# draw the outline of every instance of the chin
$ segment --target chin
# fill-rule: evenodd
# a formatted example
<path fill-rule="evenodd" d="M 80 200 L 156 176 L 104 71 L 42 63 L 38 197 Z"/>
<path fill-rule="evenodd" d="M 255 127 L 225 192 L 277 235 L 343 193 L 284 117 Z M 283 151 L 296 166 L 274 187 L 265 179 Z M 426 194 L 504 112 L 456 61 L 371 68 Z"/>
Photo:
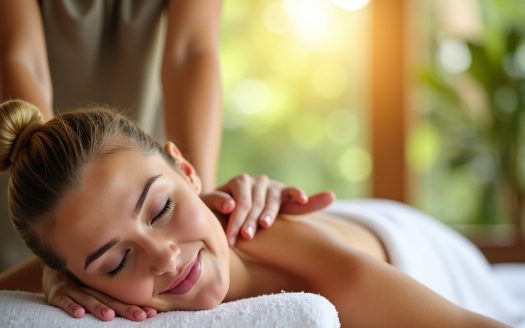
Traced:
<path fill-rule="evenodd" d="M 214 286 L 209 286 L 204 293 L 204 291 L 197 296 L 193 301 L 189 310 L 207 310 L 215 308 L 222 303 L 225 298 L 228 291 L 229 284 L 228 281 L 222 281 L 214 284 Z"/>

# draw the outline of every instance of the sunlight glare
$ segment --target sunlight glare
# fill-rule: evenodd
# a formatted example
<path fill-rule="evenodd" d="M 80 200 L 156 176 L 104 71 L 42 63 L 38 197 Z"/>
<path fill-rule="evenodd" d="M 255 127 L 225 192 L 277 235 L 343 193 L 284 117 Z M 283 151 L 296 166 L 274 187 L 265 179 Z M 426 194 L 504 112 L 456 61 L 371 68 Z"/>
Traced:
<path fill-rule="evenodd" d="M 332 0 L 335 6 L 336 6 L 342 9 L 352 11 L 356 11 L 361 9 L 367 6 L 370 0 Z"/>
<path fill-rule="evenodd" d="M 284 0 L 284 9 L 286 14 L 290 19 L 295 31 L 300 39 L 305 41 L 314 43 L 323 40 L 328 33 L 329 25 L 333 18 L 331 9 L 324 0 Z"/>

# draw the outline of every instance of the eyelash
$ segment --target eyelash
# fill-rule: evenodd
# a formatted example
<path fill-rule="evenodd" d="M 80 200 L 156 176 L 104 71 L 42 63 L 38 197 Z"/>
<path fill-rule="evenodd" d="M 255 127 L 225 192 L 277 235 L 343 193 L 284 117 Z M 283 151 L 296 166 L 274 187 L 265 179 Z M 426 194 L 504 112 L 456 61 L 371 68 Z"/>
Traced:
<path fill-rule="evenodd" d="M 168 198 L 162 210 L 151 220 L 151 224 L 165 216 L 171 209 L 173 205 L 173 201 L 169 198 Z"/>
<path fill-rule="evenodd" d="M 118 273 L 122 271 L 126 264 L 128 256 L 128 253 L 131 251 L 128 249 L 125 254 L 122 260 L 118 266 L 113 270 L 108 272 L 107 274 L 111 277 L 115 277 Z"/>

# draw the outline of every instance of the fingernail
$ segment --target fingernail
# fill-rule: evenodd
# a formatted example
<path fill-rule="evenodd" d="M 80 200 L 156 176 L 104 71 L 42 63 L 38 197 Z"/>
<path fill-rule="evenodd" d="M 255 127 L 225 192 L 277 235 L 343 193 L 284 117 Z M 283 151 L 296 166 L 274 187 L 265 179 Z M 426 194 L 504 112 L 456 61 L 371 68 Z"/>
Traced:
<path fill-rule="evenodd" d="M 263 225 L 263 227 L 268 227 L 270 225 L 271 219 L 270 215 L 267 214 L 265 215 L 261 218 L 261 222 Z"/>
<path fill-rule="evenodd" d="M 135 319 L 139 320 L 143 320 L 146 319 L 147 315 L 144 311 L 136 311 L 134 315 Z"/>
<path fill-rule="evenodd" d="M 222 207 L 223 210 L 226 211 L 231 208 L 231 207 L 233 204 L 232 200 L 227 200 L 223 202 Z"/>
<path fill-rule="evenodd" d="M 147 314 L 150 317 L 156 316 L 157 312 L 155 309 L 148 309 Z"/>
<path fill-rule="evenodd" d="M 102 316 L 105 318 L 107 317 L 111 317 L 111 312 L 112 310 L 107 308 L 103 308 L 101 312 L 102 312 Z"/>
<path fill-rule="evenodd" d="M 229 246 L 233 246 L 232 247 L 235 245 L 236 239 L 235 237 L 230 237 L 228 241 L 229 241 Z"/>
<path fill-rule="evenodd" d="M 254 234 L 254 230 L 252 226 L 248 226 L 245 230 L 249 237 L 252 238 Z"/>
<path fill-rule="evenodd" d="M 83 312 L 84 310 L 83 308 L 79 306 L 75 306 L 72 310 L 74 316 L 80 316 L 84 314 Z"/>

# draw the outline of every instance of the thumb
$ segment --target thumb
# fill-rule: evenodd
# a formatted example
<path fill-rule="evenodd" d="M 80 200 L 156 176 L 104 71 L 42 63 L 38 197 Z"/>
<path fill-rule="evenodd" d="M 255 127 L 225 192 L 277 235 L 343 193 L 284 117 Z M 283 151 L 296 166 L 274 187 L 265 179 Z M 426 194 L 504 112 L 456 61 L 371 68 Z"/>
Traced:
<path fill-rule="evenodd" d="M 229 214 L 235 207 L 235 202 L 231 196 L 226 193 L 221 191 L 215 190 L 215 191 L 208 193 L 200 195 L 200 197 L 204 204 L 213 211 L 223 214 Z"/>

